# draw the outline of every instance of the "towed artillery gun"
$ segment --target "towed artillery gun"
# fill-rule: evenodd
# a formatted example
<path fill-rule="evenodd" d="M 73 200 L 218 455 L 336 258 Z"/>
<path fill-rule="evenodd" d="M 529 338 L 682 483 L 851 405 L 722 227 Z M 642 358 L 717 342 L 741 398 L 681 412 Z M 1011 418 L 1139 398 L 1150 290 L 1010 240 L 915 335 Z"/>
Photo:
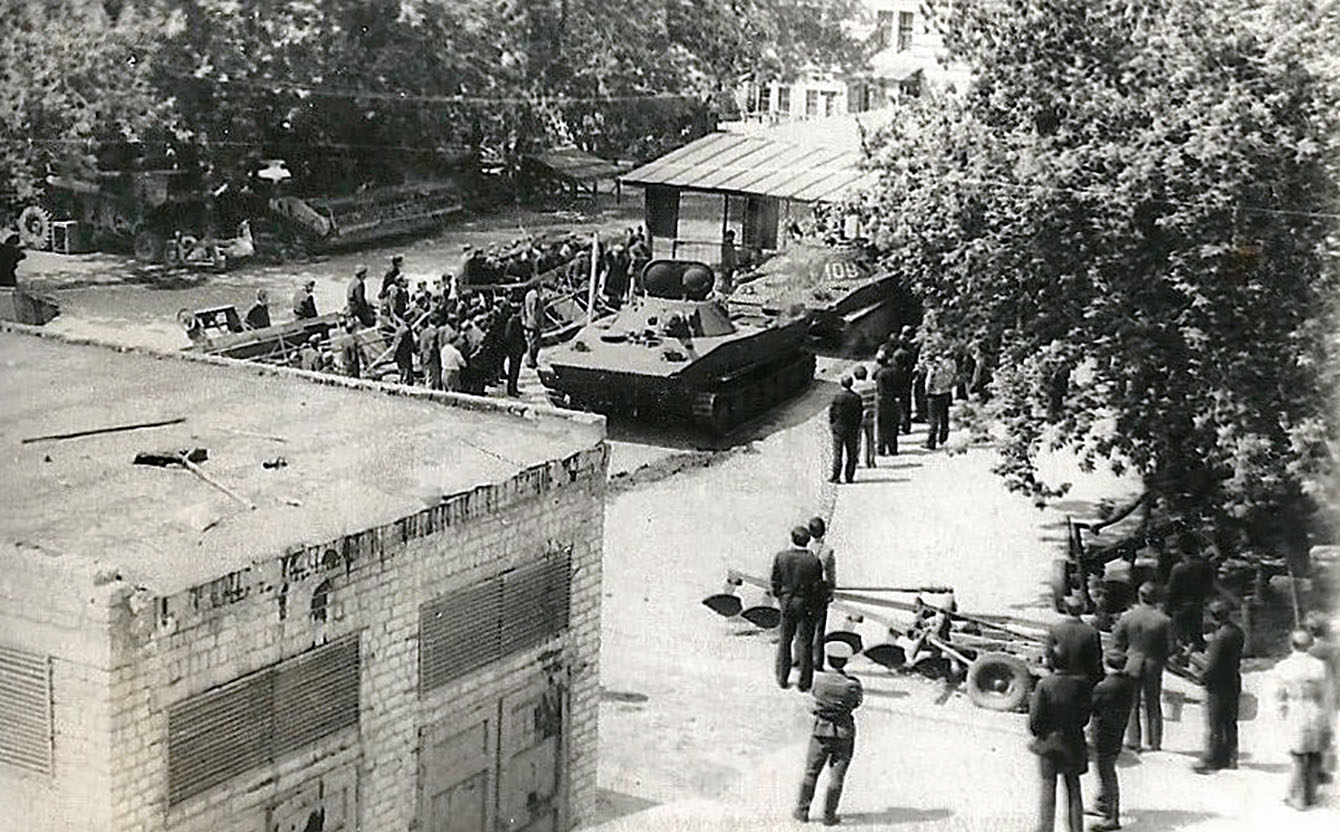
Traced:
<path fill-rule="evenodd" d="M 830 609 L 845 614 L 845 624 L 825 635 L 825 641 L 844 640 L 858 654 L 889 670 L 911 672 L 947 682 L 952 688 L 961 684 L 970 701 L 978 707 L 998 711 L 1024 710 L 1036 679 L 1050 673 L 1046 657 L 1047 624 L 1010 616 L 972 615 L 959 612 L 950 586 L 865 587 L 839 587 L 833 591 Z M 724 618 L 742 618 L 760 630 L 776 629 L 781 617 L 765 579 L 732 569 L 728 571 L 724 590 L 703 600 L 704 605 Z M 868 646 L 855 625 L 879 625 L 884 639 Z M 737 593 L 745 584 L 762 591 L 757 603 L 746 607 Z M 1194 670 L 1168 664 L 1167 671 L 1199 684 Z M 924 600 L 927 595 L 946 596 L 938 605 Z M 913 602 L 888 596 L 915 595 Z M 1111 638 L 1104 633 L 1105 648 Z"/>

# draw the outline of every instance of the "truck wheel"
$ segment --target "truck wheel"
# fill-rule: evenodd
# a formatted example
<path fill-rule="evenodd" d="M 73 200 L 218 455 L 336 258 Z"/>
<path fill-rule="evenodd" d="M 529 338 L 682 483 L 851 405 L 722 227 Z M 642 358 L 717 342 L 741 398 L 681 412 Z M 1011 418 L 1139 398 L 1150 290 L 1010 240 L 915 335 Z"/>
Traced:
<path fill-rule="evenodd" d="M 1017 711 L 1026 703 L 1032 684 L 1032 679 L 1026 664 L 1016 657 L 1001 653 L 988 653 L 980 656 L 969 667 L 967 678 L 967 692 L 970 700 L 980 708 L 998 711 Z"/>
<path fill-rule="evenodd" d="M 162 235 L 151 229 L 144 228 L 136 232 L 133 241 L 133 252 L 136 259 L 145 263 L 162 263 L 164 254 L 165 241 Z"/>
<path fill-rule="evenodd" d="M 1065 612 L 1065 599 L 1070 594 L 1072 565 L 1068 559 L 1058 558 L 1053 560 L 1049 581 L 1054 608 L 1058 612 Z"/>
<path fill-rule="evenodd" d="M 17 223 L 21 242 L 26 248 L 38 250 L 46 250 L 50 248 L 52 243 L 52 220 L 50 212 L 38 205 L 29 205 L 23 209 L 18 218 Z"/>

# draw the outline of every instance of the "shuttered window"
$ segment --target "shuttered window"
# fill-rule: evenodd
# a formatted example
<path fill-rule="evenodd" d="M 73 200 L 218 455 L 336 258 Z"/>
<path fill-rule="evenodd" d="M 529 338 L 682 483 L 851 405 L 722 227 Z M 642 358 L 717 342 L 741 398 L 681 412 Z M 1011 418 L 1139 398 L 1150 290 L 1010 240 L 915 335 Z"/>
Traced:
<path fill-rule="evenodd" d="M 168 781 L 169 803 L 176 803 L 345 728 L 357 725 L 359 716 L 359 636 L 355 634 L 170 706 L 168 716 Z"/>
<path fill-rule="evenodd" d="M 562 632 L 569 626 L 571 595 L 571 550 L 553 553 L 540 560 L 476 583 L 424 604 L 420 608 L 420 692 L 424 693 L 520 650 L 534 645 Z"/>
<path fill-rule="evenodd" d="M 47 656 L 14 648 L 0 647 L 0 763 L 44 774 L 52 773 L 52 750 L 50 661 Z"/>

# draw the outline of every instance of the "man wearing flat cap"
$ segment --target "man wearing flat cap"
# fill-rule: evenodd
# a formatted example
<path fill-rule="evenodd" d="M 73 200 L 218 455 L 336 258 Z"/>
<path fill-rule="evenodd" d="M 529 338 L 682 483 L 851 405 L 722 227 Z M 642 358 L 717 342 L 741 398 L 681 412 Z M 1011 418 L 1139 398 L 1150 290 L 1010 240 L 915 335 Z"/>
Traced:
<path fill-rule="evenodd" d="M 844 668 L 854 653 L 852 647 L 846 642 L 835 640 L 825 643 L 825 656 L 829 670 L 815 674 L 812 688 L 814 721 L 797 805 L 792 817 L 803 822 L 807 821 L 819 774 L 826 765 L 830 767 L 829 781 L 824 803 L 823 824 L 836 826 L 840 821 L 837 811 L 847 770 L 853 756 L 856 733 L 853 711 L 863 703 L 863 689 L 859 680 L 847 674 Z"/>
<path fill-rule="evenodd" d="M 1206 749 L 1202 760 L 1195 767 L 1196 772 L 1206 774 L 1225 768 L 1237 767 L 1238 733 L 1237 725 L 1241 686 L 1240 664 L 1245 644 L 1244 631 L 1232 621 L 1230 604 L 1223 599 L 1216 599 L 1209 604 L 1209 611 L 1216 627 L 1208 644 L 1201 679 L 1206 691 Z"/>
<path fill-rule="evenodd" d="M 376 319 L 375 311 L 367 300 L 365 280 L 368 271 L 366 266 L 359 266 L 347 290 L 347 298 L 346 315 L 356 320 L 365 328 L 375 325 Z"/>

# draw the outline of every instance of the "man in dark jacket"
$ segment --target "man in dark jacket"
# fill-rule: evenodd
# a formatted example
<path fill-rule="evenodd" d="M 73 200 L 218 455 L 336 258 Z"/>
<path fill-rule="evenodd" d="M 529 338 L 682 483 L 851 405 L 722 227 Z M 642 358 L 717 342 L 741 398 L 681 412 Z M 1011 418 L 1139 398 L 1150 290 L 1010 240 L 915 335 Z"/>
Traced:
<path fill-rule="evenodd" d="M 853 391 L 853 379 L 849 376 L 844 376 L 841 382 L 841 388 L 831 401 L 829 409 L 829 422 L 832 439 L 832 461 L 829 482 L 840 483 L 840 476 L 844 476 L 847 483 L 853 482 L 856 467 L 863 411 L 862 398 Z"/>
<path fill-rule="evenodd" d="M 440 353 L 439 330 L 437 320 L 431 317 L 423 323 L 417 337 L 417 344 L 420 366 L 423 373 L 423 384 L 433 390 L 442 390 L 442 370 Z"/>
<path fill-rule="evenodd" d="M 515 310 L 508 310 L 503 337 L 503 349 L 506 365 L 506 394 L 511 397 L 519 397 L 519 377 L 523 360 L 527 354 L 528 342 L 526 330 L 519 312 Z"/>
<path fill-rule="evenodd" d="M 312 319 L 318 317 L 314 296 L 315 281 L 308 279 L 294 294 L 292 311 L 295 319 Z"/>
<path fill-rule="evenodd" d="M 894 367 L 892 355 L 886 355 L 881 361 L 874 373 L 877 395 L 876 423 L 878 442 L 878 454 L 883 455 L 898 455 L 898 437 L 902 424 L 901 404 L 899 397 L 901 388 L 900 372 Z"/>
<path fill-rule="evenodd" d="M 1171 619 L 1156 607 L 1157 589 L 1154 584 L 1146 582 L 1139 587 L 1137 605 L 1122 615 L 1114 630 L 1114 645 L 1127 653 L 1127 672 L 1137 683 L 1137 691 L 1128 722 L 1127 746 L 1139 752 L 1141 745 L 1141 704 L 1143 700 L 1144 724 L 1150 751 L 1161 750 L 1162 730 L 1162 712 L 1161 707 L 1162 677 L 1167 660 L 1174 648 L 1175 638 Z"/>
<path fill-rule="evenodd" d="M 792 644 L 799 634 L 799 643 L 806 646 L 813 643 L 818 614 L 827 599 L 822 563 L 808 548 L 811 536 L 805 526 L 797 526 L 791 531 L 792 547 L 775 554 L 770 577 L 770 589 L 780 608 L 781 620 L 775 671 L 779 686 L 788 689 L 790 682 Z M 813 676 L 813 659 L 810 649 L 799 649 L 799 690 L 806 691 L 810 688 Z"/>
<path fill-rule="evenodd" d="M 249 309 L 244 318 L 245 323 L 247 328 L 253 330 L 268 328 L 271 324 L 268 303 L 268 292 L 264 289 L 258 289 L 256 293 L 256 301 Z"/>
<path fill-rule="evenodd" d="M 364 266 L 359 266 L 354 277 L 350 283 L 347 292 L 346 314 L 357 320 L 364 327 L 373 327 L 376 322 L 376 313 L 371 304 L 367 301 L 365 281 L 368 269 Z"/>
<path fill-rule="evenodd" d="M 1120 650 L 1112 649 L 1103 654 L 1108 673 L 1093 689 L 1091 734 L 1100 786 L 1095 813 L 1104 819 L 1090 827 L 1091 832 L 1104 832 L 1120 828 L 1120 802 L 1116 762 L 1121 750 L 1123 735 L 1135 695 L 1135 683 L 1125 671 L 1127 658 Z"/>
<path fill-rule="evenodd" d="M 1088 679 L 1091 685 L 1097 684 L 1103 677 L 1101 639 L 1098 631 L 1081 619 L 1084 608 L 1083 600 L 1071 594 L 1065 598 L 1066 618 L 1050 627 L 1047 640 L 1047 655 L 1054 669 L 1064 669 Z M 1059 662 L 1064 660 L 1069 663 L 1063 668 Z"/>
<path fill-rule="evenodd" d="M 1205 711 L 1207 724 L 1206 751 L 1200 763 L 1195 766 L 1195 772 L 1206 774 L 1225 768 L 1237 768 L 1238 735 L 1237 724 L 1241 687 L 1240 663 L 1245 644 L 1244 631 L 1231 620 L 1231 607 L 1224 599 L 1215 599 L 1208 607 L 1216 627 L 1208 645 L 1201 679 L 1206 691 Z"/>
<path fill-rule="evenodd" d="M 20 238 L 18 234 L 10 234 L 0 246 L 0 287 L 17 287 L 16 271 L 18 263 L 26 257 L 26 253 L 20 248 Z"/>
<path fill-rule="evenodd" d="M 1034 739 L 1028 747 L 1039 756 L 1041 784 L 1040 807 L 1038 829 L 1050 832 L 1055 825 L 1056 783 L 1058 776 L 1064 780 L 1067 800 L 1068 828 L 1071 832 L 1083 832 L 1083 807 L 1079 776 L 1087 771 L 1087 752 L 1083 730 L 1090 717 L 1091 705 L 1091 684 L 1083 676 L 1063 671 L 1042 678 L 1034 689 L 1029 708 L 1029 729 Z M 1061 656 L 1061 664 L 1069 664 L 1069 657 Z"/>
<path fill-rule="evenodd" d="M 902 419 L 902 433 L 906 434 L 911 432 L 913 400 L 913 379 L 917 356 L 912 343 L 900 338 L 891 355 L 892 365 L 896 372 L 895 376 Z"/>
<path fill-rule="evenodd" d="M 1215 568 L 1201 556 L 1199 543 L 1193 534 L 1188 532 L 1179 536 L 1178 545 L 1182 559 L 1170 571 L 1167 585 L 1165 611 L 1174 621 L 1177 635 L 1182 644 L 1190 646 L 1193 651 L 1203 651 L 1206 647 L 1203 633 L 1205 602 L 1214 590 L 1216 581 Z"/>

